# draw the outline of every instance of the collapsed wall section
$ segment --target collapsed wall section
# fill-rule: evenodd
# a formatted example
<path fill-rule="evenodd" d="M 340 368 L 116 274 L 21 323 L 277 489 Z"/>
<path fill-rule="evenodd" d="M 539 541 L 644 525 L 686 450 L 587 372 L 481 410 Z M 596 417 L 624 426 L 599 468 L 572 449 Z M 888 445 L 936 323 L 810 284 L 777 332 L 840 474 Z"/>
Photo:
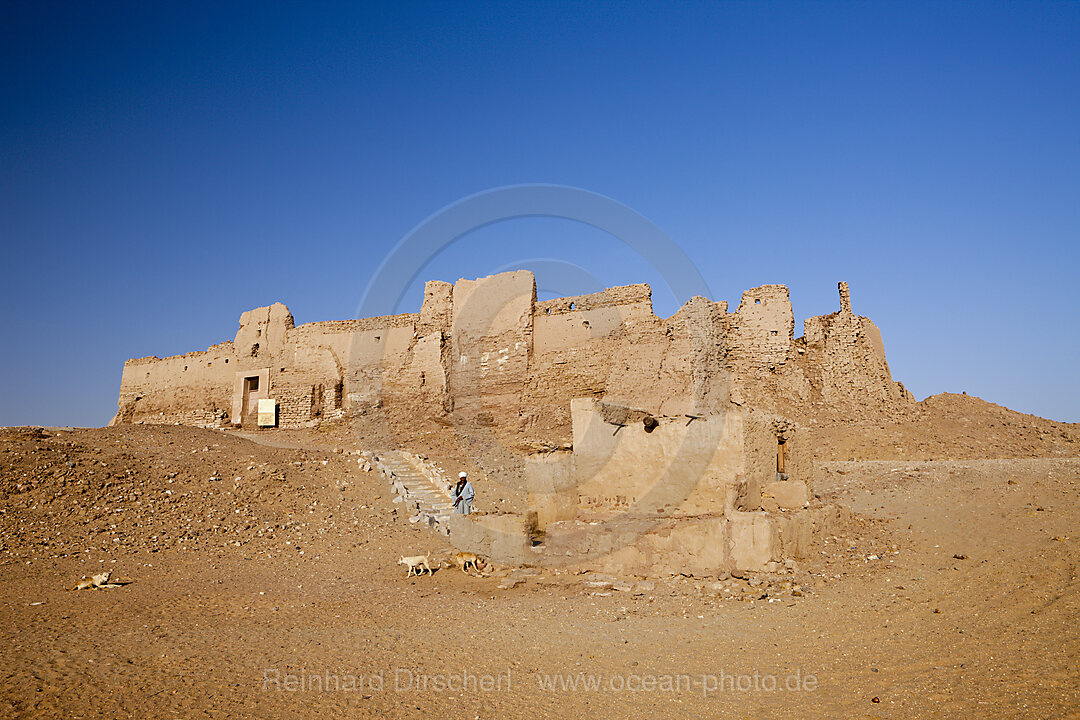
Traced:
<path fill-rule="evenodd" d="M 795 418 L 802 418 L 822 411 L 865 416 L 901 413 L 915 402 L 901 384 L 893 381 L 886 361 L 880 331 L 869 319 L 854 314 L 851 309 L 850 292 L 846 283 L 839 283 L 841 310 L 828 315 L 808 318 L 804 324 L 804 337 L 793 339 L 793 316 L 786 289 L 781 286 L 765 286 L 747 291 L 737 312 L 729 316 L 732 378 L 731 401 L 738 406 L 771 411 Z"/>
<path fill-rule="evenodd" d="M 568 519 L 573 517 L 620 513 L 645 516 L 686 517 L 706 513 L 760 510 L 779 484 L 792 490 L 779 492 L 782 500 L 793 497 L 807 498 L 811 489 L 811 455 L 792 421 L 773 414 L 732 410 L 704 415 L 656 416 L 644 410 L 581 397 L 572 401 L 573 433 L 572 452 L 543 452 L 532 457 L 527 474 L 531 509 L 538 511 L 541 527 L 549 518 Z"/>

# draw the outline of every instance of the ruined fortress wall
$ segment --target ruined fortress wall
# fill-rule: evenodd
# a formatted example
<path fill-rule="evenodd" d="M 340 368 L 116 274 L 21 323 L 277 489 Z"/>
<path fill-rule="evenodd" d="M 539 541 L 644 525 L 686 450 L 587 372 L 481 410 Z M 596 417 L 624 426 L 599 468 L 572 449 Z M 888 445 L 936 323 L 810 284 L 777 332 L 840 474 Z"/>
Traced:
<path fill-rule="evenodd" d="M 720 332 L 716 310 L 722 315 L 727 305 L 696 298 L 669 320 L 656 317 L 651 308 L 651 292 L 646 285 L 631 285 L 589 295 L 566 298 L 538 303 L 534 321 L 534 342 L 525 407 L 547 418 L 557 417 L 562 428 L 568 429 L 570 399 L 578 397 L 598 397 L 668 415 L 693 411 L 712 399 L 718 408 L 720 404 L 708 391 L 719 388 L 726 403 L 726 387 L 719 371 L 721 352 L 717 352 Z"/>
<path fill-rule="evenodd" d="M 533 454 L 526 461 L 526 485 L 528 493 L 528 508 L 536 513 L 536 529 L 543 530 L 551 523 L 573 520 L 577 515 L 579 500 L 575 459 L 573 453 L 567 449 Z"/>
<path fill-rule="evenodd" d="M 204 427 L 218 425 L 228 417 L 233 372 L 229 365 L 232 355 L 232 343 L 224 343 L 202 351 L 164 358 L 150 357 L 126 361 L 122 373 L 117 413 L 112 423 L 142 420 L 165 424 L 179 423 Z"/>
<path fill-rule="evenodd" d="M 565 441 L 571 430 L 570 401 L 577 397 L 596 398 L 640 408 L 659 415 L 705 415 L 736 407 L 765 410 L 793 417 L 816 406 L 889 413 L 914 401 L 890 375 L 879 333 L 873 323 L 852 313 L 846 287 L 841 287 L 841 311 L 805 321 L 805 337 L 794 340 L 792 307 L 785 286 L 768 285 L 746 291 L 736 313 L 727 312 L 727 304 L 694 297 L 669 319 L 654 316 L 648 285 L 632 285 L 576 297 L 537 302 L 532 273 L 517 271 L 474 280 L 427 283 L 420 313 L 295 325 L 289 310 L 280 303 L 244 313 L 235 339 L 204 351 L 171 358 L 143 358 L 125 363 L 116 422 L 175 422 L 216 425 L 233 419 L 242 403 L 236 379 L 269 370 L 269 387 L 260 388 L 280 403 L 280 423 L 286 427 L 363 411 L 380 403 L 411 417 L 438 416 L 454 411 L 457 421 L 496 425 L 501 432 L 522 432 L 538 440 Z"/>
<path fill-rule="evenodd" d="M 656 326 L 638 328 L 627 336 L 627 340 L 611 353 L 609 381 L 603 397 L 613 402 L 640 407 L 659 415 L 677 415 L 693 411 L 692 393 L 693 387 L 693 345 L 690 337 L 674 334 L 672 327 L 672 321 L 659 321 Z"/>
<path fill-rule="evenodd" d="M 280 426 L 297 427 L 309 421 L 343 416 L 348 401 L 346 387 L 368 389 L 368 395 L 357 394 L 356 402 L 377 401 L 382 394 L 384 369 L 401 367 L 410 348 L 417 315 L 412 314 L 348 321 L 329 321 L 296 326 L 285 305 L 277 304 L 243 313 L 235 341 L 199 352 L 163 359 L 152 357 L 130 360 L 125 365 L 116 422 L 176 423 L 211 426 L 240 421 L 242 378 L 264 374 L 269 379 L 251 398 L 272 397 L 278 401 Z"/>
<path fill-rule="evenodd" d="M 533 328 L 533 310 L 536 299 L 535 283 L 532 274 L 526 271 L 513 271 L 475 280 L 459 280 L 454 286 L 452 296 L 451 347 L 449 380 L 455 408 L 485 424 L 512 422 L 516 427 L 521 407 L 521 394 L 528 374 Z"/>
<path fill-rule="evenodd" d="M 279 421 L 282 426 L 295 427 L 313 419 L 332 417 L 335 411 L 343 409 L 343 385 L 352 339 L 357 330 L 351 323 L 312 323 L 297 327 L 288 333 L 286 347 L 266 360 L 271 363 L 270 395 L 279 401 Z"/>
<path fill-rule="evenodd" d="M 869 318 L 857 316 L 852 311 L 847 283 L 840 283 L 841 311 L 829 315 L 809 318 L 804 323 L 805 354 L 808 364 L 812 365 L 818 379 L 817 388 L 822 403 L 832 407 L 845 409 L 860 408 L 886 410 L 910 403 L 913 399 L 900 384 L 893 381 L 885 356 L 880 331 Z"/>
<path fill-rule="evenodd" d="M 652 313 L 651 292 L 647 285 L 630 285 L 587 295 L 562 298 L 537 303 L 533 314 L 533 343 L 528 376 L 522 399 L 522 428 L 528 431 L 568 433 L 570 425 L 570 400 L 579 397 L 599 397 L 612 390 L 611 374 L 617 369 L 640 368 L 644 358 L 641 352 L 624 353 L 625 348 L 641 347 L 642 339 L 659 328 L 663 323 Z"/>
<path fill-rule="evenodd" d="M 581 348 L 595 341 L 609 338 L 623 330 L 627 324 L 649 318 L 653 312 L 648 305 L 636 304 L 565 312 L 557 314 L 534 314 L 534 341 L 533 352 L 535 356 L 563 353 Z"/>
<path fill-rule="evenodd" d="M 764 285 L 745 292 L 732 321 L 731 331 L 734 364 L 739 372 L 767 370 L 783 364 L 789 359 L 792 348 L 794 321 L 788 288 L 782 285 Z"/>
<path fill-rule="evenodd" d="M 533 352 L 534 357 L 570 352 L 618 335 L 631 325 L 654 320 L 651 299 L 651 291 L 648 285 L 640 284 L 613 288 L 592 294 L 555 299 L 536 303 L 533 320 L 534 327 Z"/>
<path fill-rule="evenodd" d="M 417 324 L 417 333 L 422 336 L 426 336 L 434 332 L 448 333 L 452 324 L 453 296 L 454 284 L 440 281 L 427 281 L 425 285 L 425 294 Z"/>
<path fill-rule="evenodd" d="M 690 345 L 688 357 L 691 382 L 686 398 L 685 413 L 699 415 L 723 411 L 729 408 L 733 343 L 730 331 L 731 322 L 727 310 L 727 302 L 713 302 L 701 297 L 694 297 L 681 308 L 672 319 L 668 332 L 674 337 L 687 338 Z"/>
<path fill-rule="evenodd" d="M 359 408 L 371 406 L 387 398 L 401 398 L 401 376 L 407 367 L 411 354 L 418 314 L 405 314 L 338 323 L 315 323 L 298 327 L 290 336 L 291 356 L 283 358 L 276 386 L 287 387 L 295 398 L 297 415 L 290 414 L 290 424 L 300 424 L 314 420 L 341 417 L 352 407 Z"/>
<path fill-rule="evenodd" d="M 235 351 L 239 357 L 272 356 L 285 350 L 289 333 L 294 329 L 294 319 L 286 306 L 280 302 L 269 306 L 250 310 L 241 315 L 239 328 L 233 342 Z"/>

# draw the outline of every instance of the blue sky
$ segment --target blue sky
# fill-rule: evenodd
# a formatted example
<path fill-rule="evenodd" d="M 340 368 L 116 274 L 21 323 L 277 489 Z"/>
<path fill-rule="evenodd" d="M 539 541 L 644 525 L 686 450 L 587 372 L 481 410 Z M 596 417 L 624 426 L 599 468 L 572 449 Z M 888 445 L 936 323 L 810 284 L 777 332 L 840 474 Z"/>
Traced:
<path fill-rule="evenodd" d="M 7 328 L 0 363 L 0 424 L 101 425 L 112 416 L 125 358 L 190 352 L 233 337 L 241 311 L 281 300 L 301 322 L 352 317 L 376 268 L 394 245 L 423 219 L 465 196 L 508 184 L 549 183 L 581 187 L 623 203 L 661 227 L 690 257 L 716 298 L 736 304 L 743 290 L 766 282 L 789 285 L 797 320 L 837 309 L 836 281 L 850 282 L 854 309 L 881 327 L 892 372 L 918 396 L 962 390 L 1020 411 L 1080 422 L 1077 276 L 1080 237 L 1080 3 L 385 3 L 192 3 L 5 3 L 0 6 L 0 300 Z M 421 278 L 451 281 L 536 262 L 540 288 L 560 288 L 559 267 L 574 267 L 600 286 L 650 281 L 658 314 L 670 315 L 680 294 L 634 251 L 600 230 L 559 218 L 529 218 L 498 223 L 470 233 L 429 260 Z M 416 311 L 422 291 L 417 283 L 398 310 Z"/>

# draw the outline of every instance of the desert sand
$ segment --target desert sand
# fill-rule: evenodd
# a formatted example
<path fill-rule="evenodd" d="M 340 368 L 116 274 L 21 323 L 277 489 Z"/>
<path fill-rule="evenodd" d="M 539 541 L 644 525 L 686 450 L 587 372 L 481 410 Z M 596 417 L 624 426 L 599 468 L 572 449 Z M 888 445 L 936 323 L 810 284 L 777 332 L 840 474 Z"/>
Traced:
<path fill-rule="evenodd" d="M 445 539 L 406 520 L 378 472 L 363 472 L 352 452 L 389 444 L 378 423 L 289 432 L 243 433 L 168 426 L 124 426 L 102 429 L 13 428 L 0 432 L 0 559 L 5 579 L 0 594 L 4 717 L 398 717 L 501 718 L 570 717 L 1077 717 L 1080 712 L 1080 590 L 1075 553 L 1080 535 L 1080 463 L 1075 427 L 1022 415 L 964 396 L 940 396 L 919 404 L 924 415 L 890 425 L 810 421 L 815 435 L 814 493 L 851 511 L 850 520 L 811 557 L 771 575 L 624 578 L 489 565 L 480 576 L 449 569 L 408 579 L 399 555 L 451 553 Z M 448 458 L 462 434 L 419 428 L 409 442 Z M 80 578 L 105 571 L 129 585 L 73 591 Z M 498 502 L 496 487 L 478 482 L 478 502 Z"/>

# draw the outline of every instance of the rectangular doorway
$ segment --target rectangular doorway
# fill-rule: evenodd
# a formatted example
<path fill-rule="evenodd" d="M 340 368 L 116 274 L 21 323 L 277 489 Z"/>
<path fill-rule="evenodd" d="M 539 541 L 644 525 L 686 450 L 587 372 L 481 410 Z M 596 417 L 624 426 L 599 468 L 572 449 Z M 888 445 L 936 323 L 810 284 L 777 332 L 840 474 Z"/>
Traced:
<path fill-rule="evenodd" d="M 258 395 L 260 387 L 260 377 L 257 375 L 243 378 L 243 398 L 242 417 L 245 424 L 251 419 L 252 421 L 257 410 Z"/>

